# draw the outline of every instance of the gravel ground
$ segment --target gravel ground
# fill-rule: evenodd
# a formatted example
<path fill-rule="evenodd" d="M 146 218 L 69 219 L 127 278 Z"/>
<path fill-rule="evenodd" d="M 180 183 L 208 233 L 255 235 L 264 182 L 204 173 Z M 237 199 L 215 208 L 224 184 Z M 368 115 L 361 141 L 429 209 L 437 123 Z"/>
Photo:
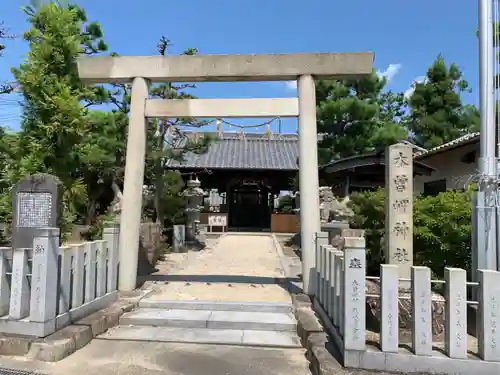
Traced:
<path fill-rule="evenodd" d="M 228 234 L 219 238 L 218 242 L 199 252 L 190 252 L 182 254 L 170 254 L 166 256 L 165 264 L 170 266 L 159 266 L 159 271 L 151 278 L 155 280 L 155 288 L 157 292 L 151 298 L 157 299 L 180 300 L 248 301 L 283 302 L 290 300 L 289 294 L 275 279 L 284 278 L 284 273 L 271 236 L 267 234 L 257 235 Z"/>

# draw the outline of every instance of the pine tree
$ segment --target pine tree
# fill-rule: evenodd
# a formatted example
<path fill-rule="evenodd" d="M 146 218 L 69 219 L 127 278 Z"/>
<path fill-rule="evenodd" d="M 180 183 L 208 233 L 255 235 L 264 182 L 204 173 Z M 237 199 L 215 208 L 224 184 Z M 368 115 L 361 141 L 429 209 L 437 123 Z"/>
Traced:
<path fill-rule="evenodd" d="M 359 80 L 347 81 L 317 81 L 317 108 L 318 132 L 324 134 L 323 140 L 319 144 L 319 160 L 321 165 L 331 160 L 369 152 L 386 146 L 403 139 L 407 139 L 407 132 L 401 125 L 399 121 L 402 113 L 403 95 L 390 92 L 382 92 L 387 81 L 373 72 L 370 76 Z"/>
<path fill-rule="evenodd" d="M 424 81 L 415 85 L 415 89 L 408 101 L 410 113 L 407 119 L 407 125 L 412 134 L 412 138 L 419 146 L 429 149 L 451 141 L 469 132 L 477 130 L 479 125 L 479 113 L 474 106 L 462 104 L 461 93 L 470 91 L 468 84 L 463 78 L 462 72 L 457 65 L 452 64 L 448 67 L 440 54 L 429 68 Z"/>

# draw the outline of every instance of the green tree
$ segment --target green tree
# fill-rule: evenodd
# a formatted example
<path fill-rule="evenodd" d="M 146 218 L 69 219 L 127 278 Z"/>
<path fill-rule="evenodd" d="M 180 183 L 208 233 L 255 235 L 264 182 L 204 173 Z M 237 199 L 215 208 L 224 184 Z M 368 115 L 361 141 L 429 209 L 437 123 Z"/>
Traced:
<path fill-rule="evenodd" d="M 65 187 L 64 202 L 65 206 L 64 217 L 66 224 L 75 220 L 75 205 L 82 204 L 86 199 L 86 190 L 79 176 L 80 159 L 78 148 L 84 138 L 87 127 L 86 119 L 87 107 L 95 103 L 102 103 L 107 97 L 107 92 L 103 87 L 82 86 L 78 77 L 76 58 L 82 54 L 91 54 L 106 50 L 106 46 L 102 39 L 102 32 L 98 23 L 88 21 L 84 10 L 75 5 L 52 1 L 42 4 L 27 6 L 23 9 L 31 28 L 24 34 L 24 39 L 28 42 L 29 48 L 27 59 L 17 68 L 11 69 L 23 96 L 23 118 L 18 138 L 19 142 L 17 160 L 10 170 L 12 183 L 25 175 L 40 172 L 52 173 L 60 178 Z"/>
<path fill-rule="evenodd" d="M 463 78 L 462 72 L 457 65 L 452 64 L 448 67 L 442 56 L 438 56 L 428 70 L 424 81 L 415 84 L 415 90 L 408 100 L 409 108 L 409 114 L 407 120 L 407 125 L 416 144 L 427 149 L 432 148 L 453 140 L 471 131 L 477 131 L 479 124 L 479 114 L 476 107 L 462 104 L 461 93 L 470 91 L 468 84 Z"/>
<path fill-rule="evenodd" d="M 357 80 L 331 81 L 317 81 L 317 108 L 318 132 L 324 134 L 323 140 L 319 142 L 319 160 L 322 165 L 331 160 L 369 152 L 407 138 L 407 133 L 400 121 L 404 102 L 403 95 L 390 92 L 382 92 L 388 80 L 373 72 L 370 76 Z"/>
<path fill-rule="evenodd" d="M 14 38 L 14 35 L 11 34 L 8 29 L 5 25 L 3 21 L 0 21 L 0 58 L 3 54 L 4 49 L 5 50 L 6 46 L 4 43 L 5 40 Z M 0 84 L 0 94 L 7 93 L 9 93 L 13 91 L 13 86 L 10 84 L 3 83 L 5 84 Z"/>

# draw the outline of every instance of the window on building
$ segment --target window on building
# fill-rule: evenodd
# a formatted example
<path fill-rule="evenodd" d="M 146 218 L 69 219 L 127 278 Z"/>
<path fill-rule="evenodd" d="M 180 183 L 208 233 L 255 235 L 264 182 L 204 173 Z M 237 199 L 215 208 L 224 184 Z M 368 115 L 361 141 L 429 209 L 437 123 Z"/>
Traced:
<path fill-rule="evenodd" d="M 433 196 L 437 195 L 442 192 L 446 191 L 446 179 L 440 179 L 442 180 L 438 180 L 424 183 L 424 195 L 427 196 Z"/>

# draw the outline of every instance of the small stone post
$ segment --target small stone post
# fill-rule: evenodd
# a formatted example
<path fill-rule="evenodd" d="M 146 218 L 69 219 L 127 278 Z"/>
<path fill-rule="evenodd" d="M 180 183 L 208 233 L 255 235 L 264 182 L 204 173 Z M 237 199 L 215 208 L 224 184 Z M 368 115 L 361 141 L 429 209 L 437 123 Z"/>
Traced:
<path fill-rule="evenodd" d="M 28 249 L 22 248 L 18 248 L 13 251 L 12 269 L 11 290 L 9 312 L 9 318 L 16 320 L 24 318 L 29 315 L 30 293 L 30 287 L 27 276 L 29 272 L 28 259 Z"/>
<path fill-rule="evenodd" d="M 173 247 L 176 252 L 183 251 L 183 250 L 185 246 L 185 226 L 180 224 L 178 225 L 174 225 L 173 228 Z"/>
<path fill-rule="evenodd" d="M 500 272 L 491 270 L 478 270 L 479 286 L 479 312 L 478 353 L 481 358 L 486 361 L 500 362 L 500 330 L 498 330 L 500 318 L 500 287 Z"/>
<path fill-rule="evenodd" d="M 55 319 L 58 302 L 57 297 L 58 281 L 56 276 L 58 272 L 59 242 L 59 228 L 46 228 L 44 229 L 39 229 L 35 236 L 33 243 L 33 255 L 32 278 L 30 305 L 30 321 L 41 322 L 46 322 Z"/>
<path fill-rule="evenodd" d="M 343 294 L 344 304 L 342 313 L 344 328 L 343 332 L 344 338 L 344 350 L 356 350 L 363 351 L 366 347 L 366 323 L 365 319 L 366 313 L 365 285 L 366 269 L 366 258 L 365 239 L 360 237 L 346 237 L 344 240 L 344 257 Z"/>
<path fill-rule="evenodd" d="M 385 255 L 386 263 L 399 265 L 399 278 L 410 278 L 411 274 L 411 267 L 413 264 L 413 151 L 411 146 L 403 144 L 396 144 L 386 148 L 385 161 L 386 176 L 385 179 L 387 196 L 386 197 L 386 206 Z"/>
<path fill-rule="evenodd" d="M 8 271 L 10 271 L 9 266 L 9 261 L 7 257 L 7 253 L 12 252 L 12 248 L 6 247 L 0 247 L 0 313 L 2 316 L 8 314 L 9 310 L 10 300 L 10 296 L 11 292 L 9 280 L 7 274 Z"/>
<path fill-rule="evenodd" d="M 119 224 L 115 223 L 107 223 L 103 230 L 103 240 L 105 240 L 107 245 L 108 272 L 107 275 L 107 292 L 109 292 L 117 290 L 118 277 L 119 267 L 119 232 L 120 228 Z"/>

